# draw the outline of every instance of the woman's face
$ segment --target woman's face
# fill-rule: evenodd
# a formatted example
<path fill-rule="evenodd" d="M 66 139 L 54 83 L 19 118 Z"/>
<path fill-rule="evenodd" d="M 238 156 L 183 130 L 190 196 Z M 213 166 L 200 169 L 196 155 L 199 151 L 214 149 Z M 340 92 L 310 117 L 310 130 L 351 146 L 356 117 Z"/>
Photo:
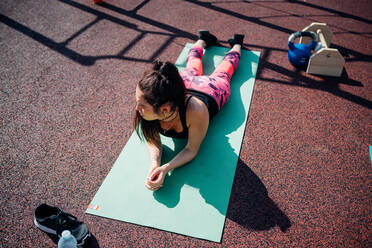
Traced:
<path fill-rule="evenodd" d="M 138 86 L 137 85 L 136 92 L 136 110 L 145 120 L 150 121 L 160 119 L 162 118 L 157 114 L 155 112 L 153 106 L 152 106 L 145 100 L 143 92 L 142 92 Z"/>

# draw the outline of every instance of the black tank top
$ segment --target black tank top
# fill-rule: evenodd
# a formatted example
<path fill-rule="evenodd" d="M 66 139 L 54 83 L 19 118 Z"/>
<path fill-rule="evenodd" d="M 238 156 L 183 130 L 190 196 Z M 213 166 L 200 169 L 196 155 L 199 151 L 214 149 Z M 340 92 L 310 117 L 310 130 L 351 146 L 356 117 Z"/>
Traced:
<path fill-rule="evenodd" d="M 183 129 L 181 132 L 176 132 L 176 131 L 172 129 L 168 130 L 160 129 L 160 133 L 165 136 L 174 138 L 178 138 L 183 139 L 188 137 L 188 128 L 186 124 L 186 111 L 189 101 L 193 96 L 198 98 L 199 99 L 205 104 L 208 109 L 209 115 L 209 119 L 211 120 L 215 115 L 218 111 L 218 106 L 215 100 L 210 96 L 202 92 L 197 91 L 193 90 L 187 90 L 190 95 L 187 99 L 185 105 L 181 108 L 179 110 L 180 118 Z"/>

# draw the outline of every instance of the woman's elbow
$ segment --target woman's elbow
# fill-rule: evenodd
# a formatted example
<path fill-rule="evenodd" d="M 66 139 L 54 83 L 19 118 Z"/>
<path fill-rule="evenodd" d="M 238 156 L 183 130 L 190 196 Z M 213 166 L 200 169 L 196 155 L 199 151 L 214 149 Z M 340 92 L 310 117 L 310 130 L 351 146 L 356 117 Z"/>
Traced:
<path fill-rule="evenodd" d="M 191 160 L 195 158 L 198 153 L 199 149 L 200 148 L 187 148 L 188 151 L 190 155 Z"/>

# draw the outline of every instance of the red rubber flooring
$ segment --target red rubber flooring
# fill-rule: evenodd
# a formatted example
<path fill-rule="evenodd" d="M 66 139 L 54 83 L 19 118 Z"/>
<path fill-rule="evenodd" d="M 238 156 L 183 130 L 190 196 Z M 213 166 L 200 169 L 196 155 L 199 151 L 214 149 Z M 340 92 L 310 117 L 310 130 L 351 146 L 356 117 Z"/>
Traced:
<path fill-rule="evenodd" d="M 33 226 L 33 210 L 43 202 L 59 207 L 76 216 L 87 224 L 97 241 L 88 247 L 137 247 L 372 247 L 372 167 L 368 149 L 372 142 L 372 72 L 371 67 L 372 41 L 372 4 L 369 0 L 289 1 L 237 1 L 157 0 L 131 1 L 107 0 L 101 5 L 94 5 L 91 0 L 36 0 L 32 1 L 2 0 L 0 4 L 0 150 L 1 173 L 0 247 L 55 247 L 53 240 Z M 155 58 L 175 61 L 186 42 L 194 42 L 199 28 L 208 29 L 219 37 L 221 45 L 236 32 L 246 34 L 245 47 L 262 52 L 247 126 L 233 187 L 221 244 L 206 241 L 127 223 L 86 215 L 84 211 L 103 181 L 132 132 L 132 114 L 136 81 Z M 309 75 L 291 66 L 287 59 L 287 39 L 291 33 L 301 30 L 312 22 L 326 22 L 334 33 L 331 47 L 337 48 L 347 61 L 341 78 Z"/>

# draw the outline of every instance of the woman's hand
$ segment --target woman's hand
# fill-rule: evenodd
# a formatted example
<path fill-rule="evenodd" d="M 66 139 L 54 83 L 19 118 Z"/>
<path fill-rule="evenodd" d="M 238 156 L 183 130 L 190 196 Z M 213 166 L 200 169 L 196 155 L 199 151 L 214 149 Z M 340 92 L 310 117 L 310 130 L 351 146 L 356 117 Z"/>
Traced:
<path fill-rule="evenodd" d="M 155 191 L 162 187 L 165 177 L 168 172 L 168 171 L 163 165 L 162 167 L 158 167 L 152 168 L 149 172 L 146 182 L 146 187 L 150 190 Z"/>
<path fill-rule="evenodd" d="M 152 186 L 150 185 L 152 173 L 153 173 L 155 169 L 159 168 L 159 166 L 153 166 L 155 167 L 151 167 L 147 174 L 145 185 L 147 188 L 151 190 Z"/>

